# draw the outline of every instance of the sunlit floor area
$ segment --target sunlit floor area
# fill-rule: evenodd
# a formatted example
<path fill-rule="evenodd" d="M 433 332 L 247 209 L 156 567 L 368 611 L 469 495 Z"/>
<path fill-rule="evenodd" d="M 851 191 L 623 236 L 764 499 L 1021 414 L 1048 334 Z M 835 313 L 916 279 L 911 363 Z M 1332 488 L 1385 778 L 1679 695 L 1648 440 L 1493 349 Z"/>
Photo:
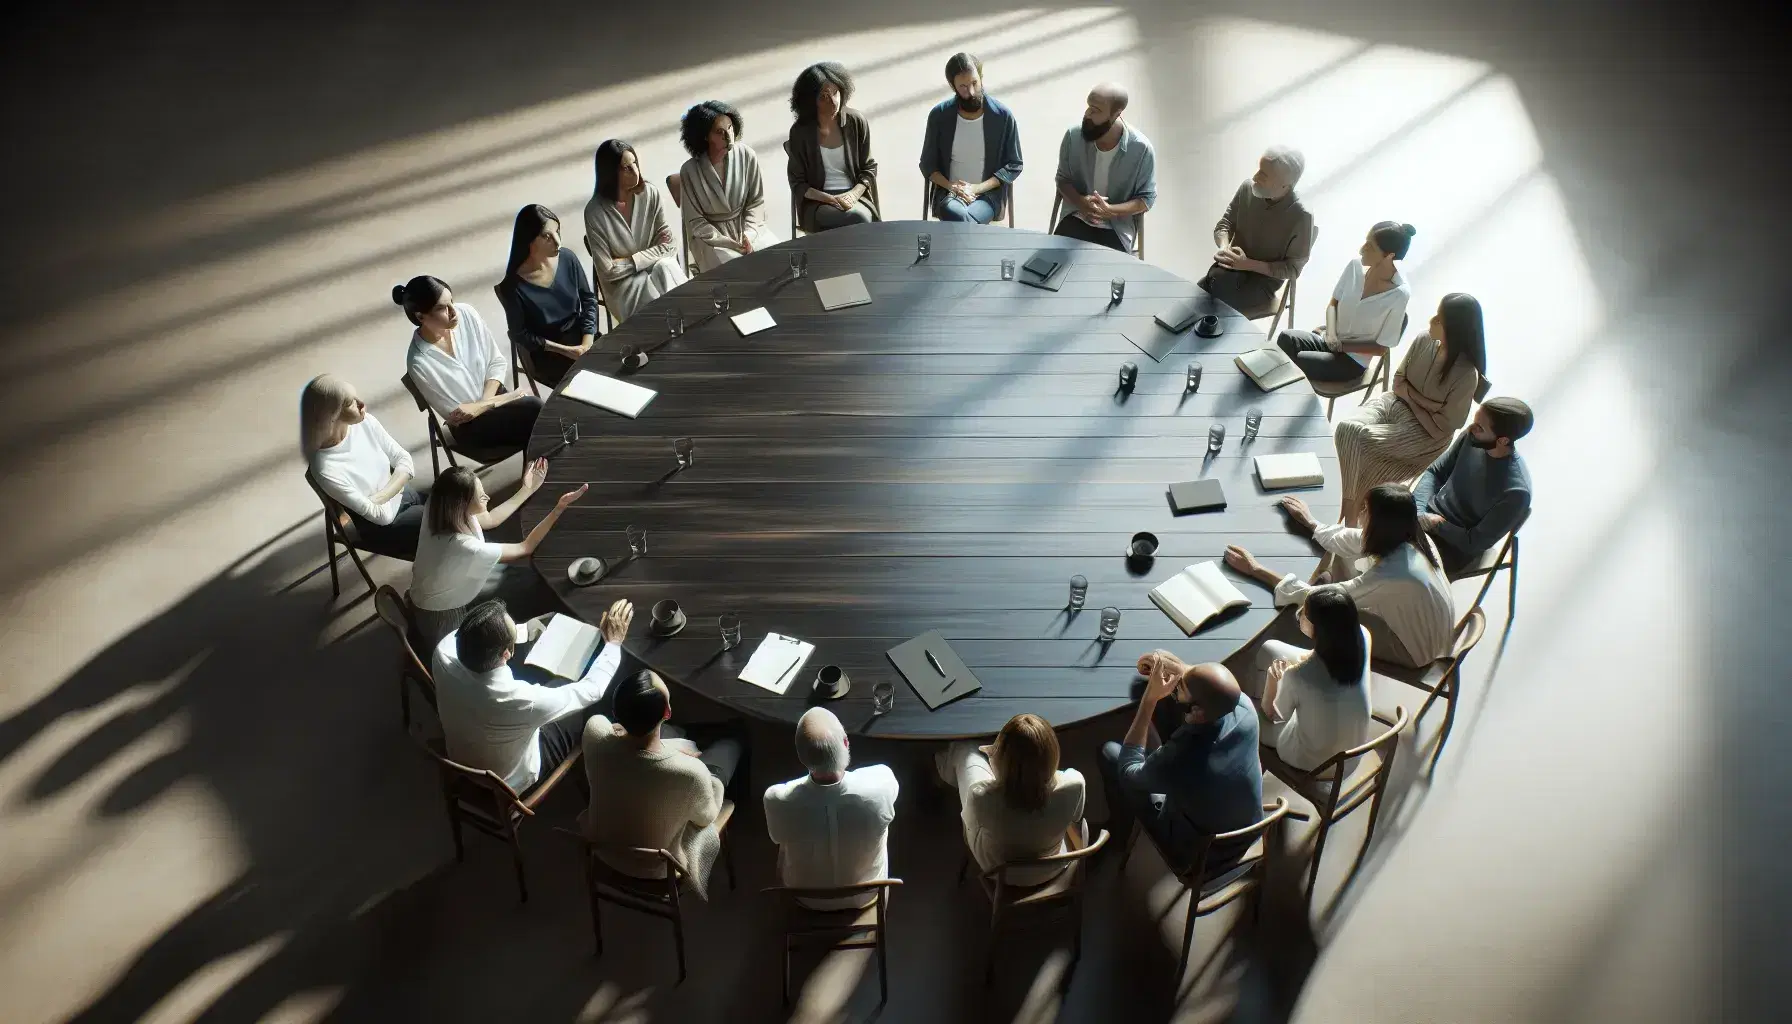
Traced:
<path fill-rule="evenodd" d="M 375 4 L 301 12 L 46 14 L 1 45 L 12 143 L 0 339 L 1 457 L 11 522 L 0 545 L 0 1021 L 1066 1021 L 1687 1021 L 1768 1019 L 1791 936 L 1777 842 L 1791 831 L 1779 739 L 1792 708 L 1772 607 L 1791 556 L 1784 532 L 1787 354 L 1770 338 L 1784 305 L 1774 233 L 1787 223 L 1779 107 L 1754 41 L 1720 39 L 1668 8 L 1569 12 L 1557 5 L 1137 3 L 1106 7 L 849 3 L 798 8 L 566 5 L 516 12 Z M 425 422 L 399 384 L 411 329 L 389 292 L 414 274 L 441 276 L 492 325 L 515 210 L 536 202 L 560 212 L 575 250 L 598 141 L 629 138 L 652 182 L 679 168 L 678 116 L 702 98 L 732 102 L 767 170 L 769 223 L 789 236 L 783 154 L 793 75 L 820 59 L 849 66 L 873 134 L 886 219 L 918 218 L 924 115 L 948 93 L 940 69 L 960 49 L 982 57 L 988 89 L 1017 113 L 1027 165 L 1015 194 L 1019 227 L 1047 231 L 1058 142 L 1098 80 L 1129 87 L 1128 121 L 1156 145 L 1158 201 L 1148 216 L 1146 259 L 1192 281 L 1209 266 L 1214 222 L 1267 145 L 1295 145 L 1308 159 L 1299 191 L 1321 230 L 1299 286 L 1298 327 L 1311 327 L 1370 224 L 1392 218 L 1419 228 L 1404 268 L 1417 324 L 1451 291 L 1481 300 L 1493 391 L 1529 401 L 1539 425 L 1521 445 L 1537 489 L 1515 608 L 1503 577 L 1489 591 L 1489 635 L 1468 661 L 1449 745 L 1431 769 L 1439 711 L 1403 739 L 1372 843 L 1357 818 L 1332 831 L 1310 900 L 1304 888 L 1312 829 L 1288 828 L 1255 922 L 1242 905 L 1199 921 L 1187 975 L 1175 977 L 1186 898 L 1148 843 L 1092 869 L 1080 960 L 1057 924 L 1014 932 L 984 983 L 988 907 L 974 882 L 956 881 L 963 848 L 954 796 L 928 784 L 929 751 L 896 743 L 854 744 L 857 761 L 888 760 L 905 785 L 893 830 L 888 1002 L 868 953 L 799 956 L 793 1004 L 782 1007 L 770 902 L 775 853 L 755 806 L 732 835 L 741 882 L 687 911 L 690 979 L 679 985 L 664 922 L 609 912 L 604 956 L 595 956 L 575 849 L 552 831 L 579 810 L 564 792 L 524 832 L 532 899 L 517 903 L 506 848 L 474 835 L 456 864 L 435 776 L 397 718 L 397 647 L 349 570 L 332 600 L 318 511 L 297 450 L 297 394 L 320 371 L 349 378 L 427 473 Z M 754 788 L 800 774 L 786 728 L 755 725 Z M 1066 734 L 1065 761 L 1096 780 L 1096 750 L 1126 727 L 1118 718 Z M 1389 685 L 1374 704 L 1416 710 L 1424 694 Z M 375 557 L 374 578 L 405 587 L 408 565 Z M 515 486 L 516 459 L 492 472 L 493 490 Z"/>

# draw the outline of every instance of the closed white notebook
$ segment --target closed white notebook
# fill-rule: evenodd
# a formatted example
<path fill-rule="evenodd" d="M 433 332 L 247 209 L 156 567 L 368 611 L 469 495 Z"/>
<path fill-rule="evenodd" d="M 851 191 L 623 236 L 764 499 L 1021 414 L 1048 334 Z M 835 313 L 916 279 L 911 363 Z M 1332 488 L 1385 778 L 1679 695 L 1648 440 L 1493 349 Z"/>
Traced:
<path fill-rule="evenodd" d="M 814 645 L 796 638 L 770 632 L 756 649 L 739 676 L 741 680 L 779 694 L 786 693 L 792 680 L 801 673 L 803 665 L 814 650 Z"/>
<path fill-rule="evenodd" d="M 1261 484 L 1266 490 L 1282 488 L 1317 486 L 1324 483 L 1324 473 L 1316 455 L 1310 452 L 1255 455 L 1255 468 Z"/>
<path fill-rule="evenodd" d="M 768 329 L 776 325 L 775 320 L 764 306 L 732 316 L 731 320 L 741 335 L 746 336 Z"/>
<path fill-rule="evenodd" d="M 525 664 L 540 668 L 559 678 L 578 679 L 597 649 L 601 639 L 598 628 L 566 615 L 554 614 L 525 658 Z"/>
<path fill-rule="evenodd" d="M 1210 561 L 1189 566 L 1151 591 L 1149 597 L 1188 635 L 1192 635 L 1209 619 L 1232 607 L 1248 607 L 1252 602 L 1222 572 L 1217 562 Z"/>
<path fill-rule="evenodd" d="M 569 398 L 633 418 L 657 395 L 656 391 L 588 370 L 579 370 L 565 387 L 563 393 Z"/>
<path fill-rule="evenodd" d="M 1266 391 L 1274 390 L 1303 379 L 1304 374 L 1283 351 L 1273 346 L 1248 351 L 1235 357 L 1235 364 L 1261 388 Z"/>
<path fill-rule="evenodd" d="M 831 310 L 869 304 L 872 300 L 859 273 L 851 274 L 825 279 L 819 279 L 814 282 L 817 295 L 823 308 L 827 310 Z"/>

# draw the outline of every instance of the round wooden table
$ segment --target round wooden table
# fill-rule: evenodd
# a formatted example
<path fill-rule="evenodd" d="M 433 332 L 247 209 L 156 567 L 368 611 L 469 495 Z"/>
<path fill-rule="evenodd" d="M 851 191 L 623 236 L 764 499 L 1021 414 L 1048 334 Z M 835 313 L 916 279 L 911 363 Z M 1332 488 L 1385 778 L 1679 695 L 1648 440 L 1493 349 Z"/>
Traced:
<path fill-rule="evenodd" d="M 531 454 L 558 448 L 561 421 L 578 421 L 581 439 L 553 458 L 548 481 L 521 513 L 527 529 L 572 485 L 592 485 L 536 552 L 535 566 L 572 614 L 593 623 L 618 596 L 637 606 L 627 650 L 666 678 L 747 715 L 793 722 L 814 702 L 809 685 L 822 665 L 841 665 L 853 679 L 849 695 L 828 703 L 853 734 L 936 739 L 987 735 L 1024 710 L 1066 727 L 1129 704 L 1138 656 L 1161 645 L 1192 662 L 1226 658 L 1275 616 L 1271 598 L 1259 584 L 1237 580 L 1254 605 L 1187 638 L 1147 595 L 1153 586 L 1193 562 L 1220 559 L 1227 543 L 1243 543 L 1273 569 L 1308 576 L 1318 561 L 1310 542 L 1293 534 L 1254 477 L 1251 454 L 1317 451 L 1328 484 L 1303 494 L 1323 522 L 1339 513 L 1335 450 L 1321 404 L 1304 381 L 1265 395 L 1236 369 L 1232 355 L 1266 344 L 1263 332 L 1229 310 L 1218 339 L 1187 333 L 1160 363 L 1127 339 L 1168 340 L 1152 315 L 1200 294 L 1198 286 L 1105 247 L 1006 227 L 910 222 L 877 223 L 804 236 L 708 272 L 638 312 L 578 364 L 659 391 L 634 421 L 555 394 L 538 423 Z M 884 655 L 891 646 L 937 628 L 981 681 L 981 691 L 930 712 Z M 802 637 L 817 648 L 783 696 L 736 678 L 766 632 Z M 1057 249 L 1073 261 L 1058 292 L 1000 280 L 999 261 Z M 1165 492 L 1169 483 L 1206 476 L 1222 480 L 1229 506 L 1220 512 L 1174 517 Z M 873 303 L 828 313 L 819 306 L 814 279 L 859 272 Z M 778 326 L 746 338 L 710 308 L 711 288 L 726 284 L 733 314 L 765 305 Z M 667 308 L 682 310 L 688 328 L 635 373 L 619 371 L 618 348 L 665 341 Z M 669 640 L 649 635 L 651 605 L 668 597 L 686 609 L 690 624 Z M 1151 530 L 1162 542 L 1153 567 L 1137 575 L 1123 556 L 1134 532 Z M 584 554 L 608 558 L 611 573 L 588 588 L 568 584 L 567 566 Z M 723 652 L 716 617 L 730 611 L 744 618 L 744 644 Z M 870 691 L 878 679 L 896 683 L 894 712 L 874 718 Z M 1123 610 L 1117 641 L 1096 641 L 1101 608 Z M 1068 579 L 1078 573 L 1090 580 L 1086 608 L 1068 613 Z M 1265 411 L 1260 437 L 1241 448 L 1245 412 L 1254 405 Z M 1206 460 L 1207 428 L 1217 419 L 1228 431 L 1222 453 Z M 647 530 L 648 554 L 629 560 L 625 527 Z M 672 440 L 694 438 L 694 465 L 677 472 Z M 1130 395 L 1117 390 L 1118 369 L 1130 360 L 1140 372 Z M 1183 394 L 1190 360 L 1205 368 L 1199 393 Z M 807 252 L 809 280 L 790 278 L 789 256 Z M 916 232 L 932 234 L 931 258 L 916 262 Z M 1109 308 L 1109 280 L 1126 278 L 1124 301 Z"/>

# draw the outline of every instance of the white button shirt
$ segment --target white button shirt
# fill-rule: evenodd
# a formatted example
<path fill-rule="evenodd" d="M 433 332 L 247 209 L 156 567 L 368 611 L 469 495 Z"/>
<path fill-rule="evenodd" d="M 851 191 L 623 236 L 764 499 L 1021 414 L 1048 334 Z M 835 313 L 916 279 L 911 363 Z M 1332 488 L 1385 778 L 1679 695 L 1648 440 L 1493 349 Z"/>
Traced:
<path fill-rule="evenodd" d="M 420 331 L 414 332 L 407 356 L 407 370 L 429 406 L 438 416 L 444 418 L 457 406 L 482 399 L 487 380 L 505 382 L 509 371 L 509 352 L 500 347 L 476 309 L 466 303 L 455 303 L 461 322 L 453 333 L 454 355 L 450 355 L 423 338 Z"/>
<path fill-rule="evenodd" d="M 839 887 L 888 877 L 887 836 L 900 787 L 890 767 L 874 765 L 846 772 L 841 782 L 824 785 L 807 776 L 767 788 L 763 800 L 769 836 L 779 847 L 780 876 L 786 886 L 805 888 Z M 861 899 L 805 901 L 819 910 L 868 905 L 874 897 Z"/>

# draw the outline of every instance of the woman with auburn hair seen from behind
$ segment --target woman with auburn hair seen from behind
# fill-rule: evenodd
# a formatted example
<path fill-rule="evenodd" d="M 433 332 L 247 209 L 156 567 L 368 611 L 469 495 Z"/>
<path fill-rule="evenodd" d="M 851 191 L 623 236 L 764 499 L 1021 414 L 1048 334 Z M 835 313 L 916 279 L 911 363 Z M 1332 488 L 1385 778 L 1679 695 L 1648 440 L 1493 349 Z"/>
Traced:
<path fill-rule="evenodd" d="M 301 394 L 301 446 L 310 474 L 320 488 L 343 508 L 347 526 L 354 527 L 356 547 L 407 560 L 415 558 L 425 496 L 409 486 L 415 470 L 409 453 L 391 437 L 346 381 L 326 373 L 310 380 Z"/>
<path fill-rule="evenodd" d="M 965 843 L 981 870 L 987 871 L 1009 861 L 1038 858 L 1064 852 L 1065 831 L 1083 820 L 1086 788 L 1082 775 L 1074 769 L 1059 769 L 1059 745 L 1052 726 L 1034 713 L 1017 714 L 1005 724 L 992 745 L 980 746 L 974 741 L 959 741 L 936 755 L 936 768 L 942 780 L 959 791 Z M 1049 880 L 1065 869 L 1051 867 L 1010 872 L 1010 882 L 1033 886 Z"/>

